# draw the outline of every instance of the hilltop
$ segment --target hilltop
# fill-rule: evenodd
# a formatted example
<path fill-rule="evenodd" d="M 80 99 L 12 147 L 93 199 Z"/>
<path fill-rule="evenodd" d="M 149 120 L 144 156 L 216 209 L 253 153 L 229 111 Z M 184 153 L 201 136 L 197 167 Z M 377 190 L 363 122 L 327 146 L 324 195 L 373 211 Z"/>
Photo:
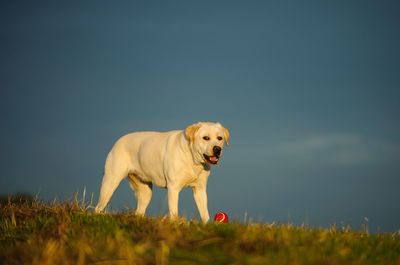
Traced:
<path fill-rule="evenodd" d="M 329 229 L 298 227 L 288 224 L 243 224 L 239 223 L 217 224 L 213 223 L 203 224 L 197 221 L 189 221 L 182 219 L 173 222 L 164 217 L 155 218 L 135 216 L 131 213 L 95 214 L 91 212 L 86 204 L 77 200 L 48 203 L 32 200 L 11 200 L 0 202 L 0 260 L 4 264 L 297 264 L 400 264 L 400 237 L 398 233 L 370 235 L 361 231 L 342 230 L 335 227 Z"/>

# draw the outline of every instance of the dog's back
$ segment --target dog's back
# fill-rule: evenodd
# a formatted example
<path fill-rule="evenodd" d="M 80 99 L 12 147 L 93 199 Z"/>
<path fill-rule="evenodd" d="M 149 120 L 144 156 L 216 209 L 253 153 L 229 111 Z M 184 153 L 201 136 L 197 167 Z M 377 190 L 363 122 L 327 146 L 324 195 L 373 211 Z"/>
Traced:
<path fill-rule="evenodd" d="M 175 140 L 178 135 L 183 133 L 180 129 L 175 131 L 163 132 L 145 131 L 147 132 L 136 132 L 125 135 L 118 140 L 108 155 L 105 166 L 105 173 L 112 172 L 120 172 L 122 178 L 127 176 L 127 174 L 135 174 L 141 181 L 154 183 L 156 186 L 166 187 L 166 183 L 163 166 L 165 157 L 168 156 L 168 143 Z M 128 168 L 120 169 L 116 169 L 115 167 L 123 166 Z"/>

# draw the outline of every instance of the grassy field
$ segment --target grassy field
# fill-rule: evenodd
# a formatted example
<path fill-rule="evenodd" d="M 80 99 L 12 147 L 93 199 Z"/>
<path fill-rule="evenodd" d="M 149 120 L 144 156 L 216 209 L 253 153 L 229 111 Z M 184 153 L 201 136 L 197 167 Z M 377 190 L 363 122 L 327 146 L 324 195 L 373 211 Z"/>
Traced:
<path fill-rule="evenodd" d="M 361 231 L 344 231 L 335 227 L 324 229 L 297 227 L 287 224 L 282 225 L 272 224 L 242 224 L 238 223 L 220 224 L 203 224 L 196 221 L 177 220 L 172 222 L 166 218 L 139 217 L 129 213 L 103 214 L 95 214 L 88 210 L 89 207 L 76 199 L 67 202 L 57 203 L 46 203 L 33 200 L 3 200 L 0 205 L 0 264 L 153 264 L 308 264 L 400 264 L 400 237 L 398 233 L 370 235 Z"/>

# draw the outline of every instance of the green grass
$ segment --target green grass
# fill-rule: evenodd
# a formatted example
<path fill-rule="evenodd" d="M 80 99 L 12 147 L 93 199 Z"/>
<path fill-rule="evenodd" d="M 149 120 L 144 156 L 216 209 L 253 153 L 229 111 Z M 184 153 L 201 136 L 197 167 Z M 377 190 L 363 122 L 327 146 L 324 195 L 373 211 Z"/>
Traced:
<path fill-rule="evenodd" d="M 252 224 L 246 225 L 238 223 L 220 224 L 203 224 L 197 221 L 187 221 L 183 219 L 171 221 L 167 218 L 138 217 L 131 213 L 95 214 L 90 211 L 76 199 L 68 202 L 56 203 L 47 203 L 30 200 L 17 201 L 13 200 L 0 202 L 0 263 L 5 264 L 200 264 L 305 264 L 400 264 L 400 234 L 378 234 L 370 235 L 361 231 L 342 231 L 333 226 L 329 229 L 295 227 L 289 224 L 282 225 L 272 224 Z"/>

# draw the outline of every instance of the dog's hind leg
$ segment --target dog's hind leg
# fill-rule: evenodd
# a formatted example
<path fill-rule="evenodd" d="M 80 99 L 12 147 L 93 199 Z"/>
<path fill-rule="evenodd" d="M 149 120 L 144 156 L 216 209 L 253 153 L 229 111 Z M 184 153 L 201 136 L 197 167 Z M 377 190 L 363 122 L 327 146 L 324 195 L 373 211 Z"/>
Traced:
<path fill-rule="evenodd" d="M 127 177 L 128 173 L 128 166 L 120 161 L 113 161 L 112 156 L 109 156 L 107 159 L 105 169 L 105 173 L 103 177 L 98 204 L 95 208 L 96 213 L 102 212 L 108 203 L 111 197 L 123 178 Z"/>
<path fill-rule="evenodd" d="M 129 174 L 128 177 L 130 184 L 131 188 L 135 191 L 135 195 L 137 200 L 137 205 L 136 214 L 140 215 L 144 215 L 147 208 L 151 200 L 152 194 L 152 183 L 144 182 L 142 181 L 133 174 Z"/>

